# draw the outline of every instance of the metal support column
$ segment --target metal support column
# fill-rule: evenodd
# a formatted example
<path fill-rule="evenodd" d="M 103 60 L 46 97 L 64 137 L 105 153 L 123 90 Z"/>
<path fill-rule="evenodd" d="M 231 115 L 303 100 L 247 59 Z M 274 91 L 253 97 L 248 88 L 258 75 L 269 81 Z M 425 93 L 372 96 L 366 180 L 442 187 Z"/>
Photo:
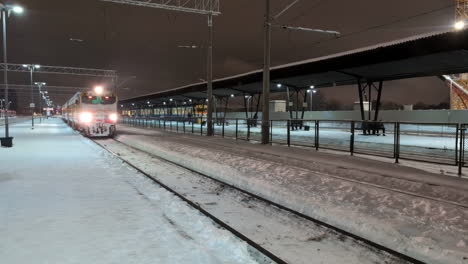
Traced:
<path fill-rule="evenodd" d="M 31 119 L 32 125 L 31 129 L 34 129 L 34 117 L 35 107 L 33 106 L 34 104 L 34 95 L 33 78 L 33 67 L 34 66 L 30 65 L 30 73 L 31 91 L 31 106 L 30 104 L 31 112 Z"/>
<path fill-rule="evenodd" d="M 263 99 L 262 122 L 262 144 L 269 144 L 269 129 L 270 115 L 269 111 L 270 91 L 270 74 L 271 36 L 271 29 L 270 6 L 270 0 L 265 0 L 265 10 L 264 33 L 264 61 L 263 84 Z"/>
<path fill-rule="evenodd" d="M 207 136 L 213 136 L 213 108 L 214 104 L 213 95 L 213 88 L 212 84 L 213 74 L 213 15 L 210 13 L 208 17 L 209 41 L 207 53 L 208 60 L 207 63 L 207 90 L 208 102 L 207 125 Z M 213 6 L 212 0 L 210 3 L 210 10 L 212 10 Z"/>
<path fill-rule="evenodd" d="M 369 95 L 368 102 L 368 119 L 369 121 L 372 120 L 371 114 L 372 110 L 372 88 L 373 84 L 374 83 L 370 82 L 368 84 L 368 92 L 369 90 L 368 95 Z"/>
<path fill-rule="evenodd" d="M 5 112 L 5 138 L 9 138 L 9 120 L 8 120 L 9 100 L 8 80 L 7 67 L 4 67 L 4 80 L 5 90 L 4 88 L 5 94 L 5 108 L 4 106 Z M 2 9 L 2 13 L 1 14 L 2 18 L 3 32 L 3 61 L 6 66 L 7 64 L 7 40 L 6 38 L 7 34 L 6 29 L 7 31 L 6 22 L 6 17 L 7 13 L 5 9 Z"/>
<path fill-rule="evenodd" d="M 383 81 L 380 81 L 379 83 L 378 94 L 376 103 L 376 107 L 375 112 L 374 121 L 378 121 L 379 112 L 381 103 L 381 97 L 383 86 Z"/>
<path fill-rule="evenodd" d="M 365 115 L 363 99 L 363 94 L 362 85 L 360 80 L 358 80 L 358 90 L 359 94 L 360 108 L 362 121 L 366 120 L 365 119 Z"/>

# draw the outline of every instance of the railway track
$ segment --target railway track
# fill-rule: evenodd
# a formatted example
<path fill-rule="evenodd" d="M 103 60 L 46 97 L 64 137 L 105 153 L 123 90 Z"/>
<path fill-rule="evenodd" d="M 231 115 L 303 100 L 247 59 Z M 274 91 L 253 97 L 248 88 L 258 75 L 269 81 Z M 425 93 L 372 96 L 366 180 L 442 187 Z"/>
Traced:
<path fill-rule="evenodd" d="M 175 195 L 188 204 L 193 208 L 197 210 L 204 215 L 212 220 L 221 227 L 227 230 L 237 237 L 241 240 L 245 242 L 253 248 L 257 250 L 263 254 L 268 258 L 274 263 L 281 264 L 285 264 L 289 263 L 284 260 L 247 237 L 209 212 L 196 203 L 190 200 L 175 190 L 144 171 L 108 148 L 95 140 L 91 140 L 95 143 L 110 153 L 115 157 L 134 169 L 152 181 Z M 122 144 L 124 144 L 114 139 L 113 140 Z"/>
<path fill-rule="evenodd" d="M 465 204 L 457 202 L 421 194 L 409 191 L 402 190 L 388 187 L 383 185 L 352 179 L 318 171 L 307 168 L 308 169 L 298 168 L 297 166 L 293 167 L 297 170 L 301 170 L 305 172 L 310 172 L 319 175 L 333 178 L 362 185 L 380 189 L 390 191 L 396 193 L 408 195 L 415 197 L 433 201 L 435 201 L 463 208 L 468 209 L 468 204 Z M 256 160 L 260 162 L 265 161 L 260 158 L 245 154 L 249 151 L 237 149 L 236 155 L 242 156 L 252 160 Z M 210 146 L 217 145 L 220 149 L 224 149 L 227 146 L 214 142 L 210 142 Z M 278 157 L 278 156 L 259 150 L 257 153 L 266 156 L 271 156 Z M 298 159 L 297 161 L 308 163 L 308 160 Z M 290 165 L 283 163 L 283 167 L 291 167 Z M 415 181 L 408 179 L 401 179 L 412 182 L 416 182 Z M 380 175 L 383 177 L 391 177 L 393 176 Z M 196 140 L 197 137 L 195 137 L 191 140 Z M 120 143 L 125 144 L 125 143 L 119 141 Z M 203 144 L 204 142 L 197 141 Z"/>
<path fill-rule="evenodd" d="M 227 183 L 214 178 L 208 175 L 200 173 L 192 169 L 153 154 L 135 148 L 127 144 L 115 139 L 111 139 L 116 142 L 136 151 L 144 153 L 156 159 L 191 172 L 195 174 L 227 187 L 231 188 L 256 200 L 292 214 L 296 216 L 331 230 L 337 233 L 353 239 L 362 243 L 369 247 L 379 251 L 384 252 L 408 263 L 424 263 L 424 262 L 369 240 L 365 238 L 351 233 L 339 228 L 286 207 Z M 288 263 L 283 259 L 250 239 L 245 235 L 230 226 L 204 209 L 199 205 L 180 193 L 144 171 L 134 164 L 111 150 L 98 141 L 92 140 L 98 145 L 110 153 L 114 156 L 139 172 L 146 177 L 164 188 L 173 193 L 194 208 L 211 219 L 220 226 L 231 232 L 240 239 L 244 241 L 252 247 L 262 253 L 276 263 Z"/>

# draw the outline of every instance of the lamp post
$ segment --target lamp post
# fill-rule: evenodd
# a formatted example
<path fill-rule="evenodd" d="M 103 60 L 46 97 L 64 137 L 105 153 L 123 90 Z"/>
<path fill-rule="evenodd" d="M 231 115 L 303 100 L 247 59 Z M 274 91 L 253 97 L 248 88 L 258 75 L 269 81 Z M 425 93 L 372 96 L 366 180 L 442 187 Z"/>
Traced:
<path fill-rule="evenodd" d="M 42 100 L 41 96 L 44 97 L 42 93 L 42 87 L 46 85 L 46 83 L 44 82 L 36 82 L 34 83 L 37 87 L 38 86 L 40 96 L 39 99 L 39 111 L 41 115 L 40 116 L 40 122 L 42 122 L 42 115 L 43 111 L 42 106 Z"/>
<path fill-rule="evenodd" d="M 307 90 L 307 92 L 310 96 L 309 95 L 310 100 L 309 98 L 310 101 L 309 106 L 310 111 L 313 111 L 313 96 L 317 91 L 313 88 L 315 88 L 314 86 L 310 86 L 310 89 Z"/>
<path fill-rule="evenodd" d="M 31 110 L 31 114 L 32 120 L 31 118 L 32 124 L 31 130 L 32 129 L 34 129 L 34 115 L 35 111 L 34 96 L 34 92 L 33 77 L 33 73 L 35 69 L 40 69 L 40 65 L 34 65 L 22 64 L 23 68 L 27 68 L 30 72 L 30 77 L 31 95 L 31 101 L 30 106 Z"/>
<path fill-rule="evenodd" d="M 15 13 L 20 14 L 24 12 L 23 8 L 19 6 L 12 6 L 6 5 L 2 3 L 0 6 L 2 19 L 3 35 L 3 63 L 5 64 L 4 71 L 4 82 L 5 86 L 4 91 L 5 109 L 5 113 L 7 113 L 9 108 L 8 87 L 8 71 L 7 67 L 8 63 L 7 56 L 7 16 L 9 16 L 11 12 Z M 9 131 L 8 114 L 5 114 L 5 137 L 1 141 L 1 145 L 5 147 L 12 147 L 12 139 L 9 135 Z"/>

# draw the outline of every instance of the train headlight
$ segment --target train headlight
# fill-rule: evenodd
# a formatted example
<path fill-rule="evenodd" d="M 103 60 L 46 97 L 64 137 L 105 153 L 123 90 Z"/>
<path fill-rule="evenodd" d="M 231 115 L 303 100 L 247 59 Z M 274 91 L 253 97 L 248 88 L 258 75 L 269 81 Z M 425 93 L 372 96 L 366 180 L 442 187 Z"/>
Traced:
<path fill-rule="evenodd" d="M 118 118 L 118 115 L 115 113 L 113 113 L 109 115 L 109 120 L 113 122 L 117 122 Z"/>
<path fill-rule="evenodd" d="M 82 112 L 80 115 L 80 121 L 86 123 L 91 123 L 93 120 L 93 114 L 89 112 Z"/>

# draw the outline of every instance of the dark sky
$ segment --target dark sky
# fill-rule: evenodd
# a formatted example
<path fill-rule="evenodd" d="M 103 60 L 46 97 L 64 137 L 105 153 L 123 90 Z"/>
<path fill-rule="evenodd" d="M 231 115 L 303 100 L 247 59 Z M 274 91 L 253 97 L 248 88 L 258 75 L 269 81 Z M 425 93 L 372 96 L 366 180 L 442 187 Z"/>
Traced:
<path fill-rule="evenodd" d="M 205 45 L 207 33 L 206 16 L 101 2 L 97 0 L 18 0 L 9 2 L 23 5 L 27 11 L 20 17 L 16 16 L 9 19 L 9 63 L 36 63 L 46 65 L 69 66 L 113 69 L 118 70 L 122 80 L 132 75 L 137 77 L 124 84 L 119 91 L 121 99 L 172 88 L 205 79 L 205 49 L 179 49 L 179 45 Z M 274 28 L 272 58 L 273 66 L 330 54 L 397 39 L 421 33 L 441 30 L 452 25 L 454 13 L 454 1 L 444 0 L 355 0 L 351 1 L 337 0 L 303 0 L 279 19 L 276 23 L 341 31 L 343 36 L 337 40 L 325 35 L 302 32 L 289 32 Z M 221 15 L 215 19 L 214 76 L 219 78 L 261 68 L 263 60 L 263 11 L 264 0 L 221 0 Z M 384 99 L 407 104 L 422 101 L 429 103 L 437 103 L 448 98 L 448 90 L 438 78 L 419 79 L 405 80 L 388 83 L 384 92 Z M 90 86 L 103 81 L 97 78 L 36 75 L 35 81 L 46 81 L 49 85 Z M 349 103 L 356 99 L 356 87 L 336 87 L 323 89 L 325 96 Z M 27 74 L 13 74 L 10 83 L 28 84 L 29 80 Z M 293 0 L 271 0 L 275 14 Z M 51 94 L 52 99 L 61 104 L 67 97 Z M 70 38 L 82 39 L 84 42 L 73 42 Z"/>

